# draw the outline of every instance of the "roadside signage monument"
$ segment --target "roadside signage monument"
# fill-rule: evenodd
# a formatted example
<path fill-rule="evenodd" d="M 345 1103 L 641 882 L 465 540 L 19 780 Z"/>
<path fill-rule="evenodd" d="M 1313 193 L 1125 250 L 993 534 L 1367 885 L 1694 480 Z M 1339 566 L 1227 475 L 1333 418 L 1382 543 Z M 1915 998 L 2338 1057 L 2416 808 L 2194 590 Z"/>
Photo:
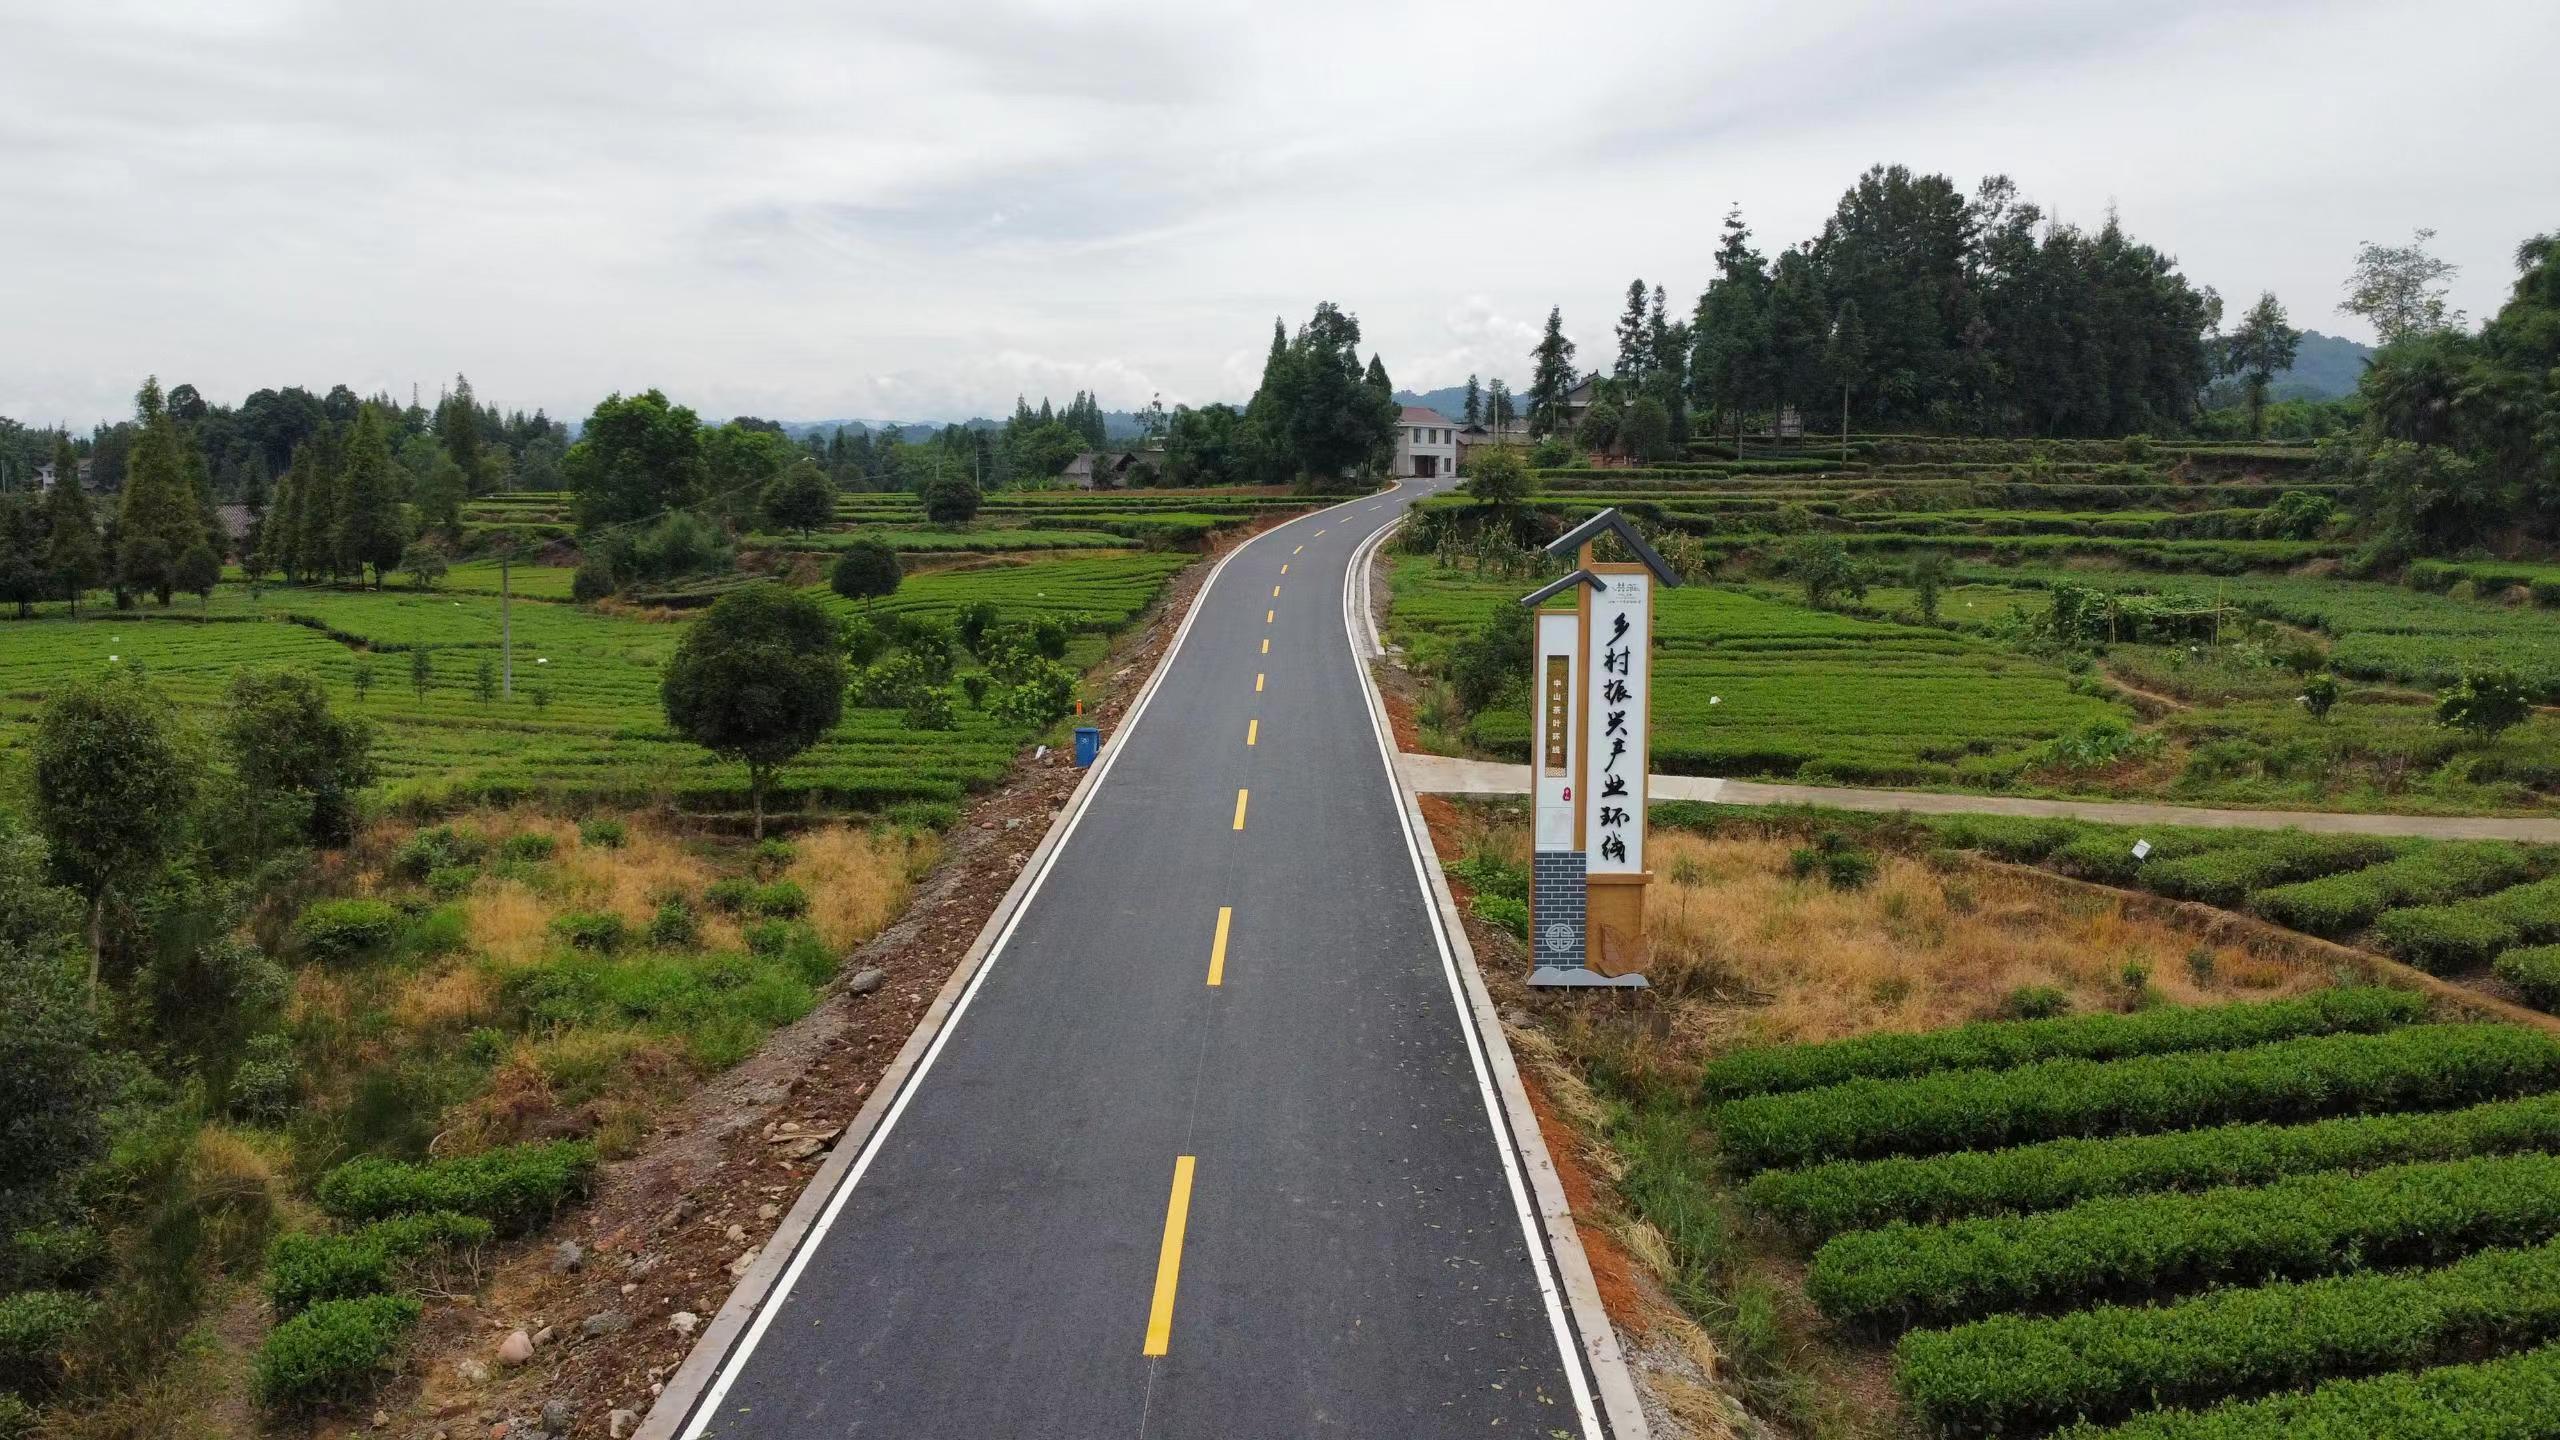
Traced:
<path fill-rule="evenodd" d="M 1534 811 L 1530 928 L 1533 986 L 1643 986 L 1646 955 L 1643 927 L 1650 702 L 1650 648 L 1654 586 L 1677 586 L 1678 576 L 1615 509 L 1602 511 L 1547 547 L 1550 555 L 1573 557 L 1573 572 L 1521 600 L 1536 613 L 1531 762 Z M 1636 562 L 1597 562 L 1593 546 L 1602 535 L 1614 535 Z M 1573 614 L 1536 609 L 1569 588 L 1577 598 Z"/>

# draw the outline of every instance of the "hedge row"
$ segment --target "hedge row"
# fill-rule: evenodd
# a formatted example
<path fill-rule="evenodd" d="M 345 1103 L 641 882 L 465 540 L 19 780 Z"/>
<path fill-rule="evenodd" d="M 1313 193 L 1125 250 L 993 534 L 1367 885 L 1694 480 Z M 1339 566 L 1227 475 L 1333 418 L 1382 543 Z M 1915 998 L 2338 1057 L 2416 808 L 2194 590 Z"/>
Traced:
<path fill-rule="evenodd" d="M 2521 946 L 2560 941 L 2560 877 L 2554 877 L 2455 904 L 2412 907 L 2385 912 L 2375 924 L 2382 947 L 2395 957 L 2435 973 L 2448 973 L 2488 964 L 2500 952 Z"/>
<path fill-rule="evenodd" d="M 279 1317 L 288 1316 L 314 1303 L 391 1291 L 405 1269 L 436 1254 L 489 1242 L 494 1228 L 486 1219 L 448 1212 L 431 1212 L 385 1219 L 344 1234 L 291 1233 L 277 1237 L 268 1248 L 265 1287 Z"/>
<path fill-rule="evenodd" d="M 2483 1352 L 2539 1344 L 2560 1336 L 2560 1242 L 2528 1249 L 2484 1252 L 2442 1269 L 2406 1274 L 2370 1273 L 2220 1291 L 2174 1306 L 2101 1308 L 2053 1318 L 2000 1316 L 1948 1330 L 1913 1332 L 1898 1346 L 1896 1383 L 1916 1415 L 1944 1435 L 2016 1435 L 2073 1421 L 2114 1419 L 2161 1405 L 2198 1406 L 2240 1395 L 2295 1388 L 2333 1377 L 2418 1368 Z"/>
<path fill-rule="evenodd" d="M 2316 935 L 2339 939 L 2370 924 L 2382 913 L 2395 907 L 2442 903 L 2490 893 L 2528 879 L 2533 865 L 2524 851 L 2513 844 L 2492 841 L 2441 844 L 2358 870 L 2264 889 L 2248 898 L 2249 909 L 2275 922 Z"/>
<path fill-rule="evenodd" d="M 369 1156 L 343 1164 L 322 1177 L 314 1192 L 324 1210 L 344 1220 L 364 1221 L 431 1211 L 457 1212 L 487 1220 L 503 1232 L 518 1233 L 545 1222 L 562 1204 L 586 1193 L 596 1163 L 593 1147 L 583 1141 L 522 1144 L 455 1159 L 410 1163 Z"/>
<path fill-rule="evenodd" d="M 2145 1415 L 2117 1427 L 2077 1426 L 2057 1434 L 2054 1440 L 2560 1440 L 2560 1345 L 2488 1362 L 2327 1384 L 2309 1392 L 2221 1406 L 2205 1411 L 2163 1411 Z"/>
<path fill-rule="evenodd" d="M 2384 1033 L 2313 1036 L 2242 1050 L 2165 1055 L 2106 1062 L 2055 1059 L 2004 1071 L 1956 1071 L 1896 1081 L 1858 1080 L 1824 1088 L 1732 1101 L 1713 1116 L 1728 1164 L 1746 1171 L 1827 1161 L 1991 1148 L 2054 1139 L 2129 1134 L 2221 1124 L 2244 1119 L 2297 1120 L 2367 1109 L 2439 1108 L 2560 1087 L 2560 1040 L 2509 1025 L 2424 1025 Z"/>
<path fill-rule="evenodd" d="M 2266 1279 L 2307 1277 L 2369 1266 L 2426 1263 L 2490 1246 L 2536 1244 L 2560 1234 L 2560 1156 L 2524 1155 L 2412 1164 L 2355 1176 L 2323 1172 L 2254 1187 L 2102 1199 L 2043 1215 L 1971 1220 L 1926 1227 L 1897 1225 L 1836 1236 L 1815 1252 L 1807 1292 L 1825 1316 L 1876 1328 L 1961 1321 L 2012 1310 L 2072 1308 L 2099 1300 Z"/>
<path fill-rule="evenodd" d="M 418 1320 L 422 1306 L 415 1298 L 378 1295 L 320 1302 L 272 1330 L 256 1359 L 256 1384 L 261 1399 L 272 1405 L 304 1405 L 359 1395 L 394 1359 L 401 1341 Z"/>
<path fill-rule="evenodd" d="M 2428 1003 L 2415 993 L 2375 988 L 2342 988 L 2285 1000 L 2194 1008 L 2157 1008 L 2128 1015 L 2098 1014 L 2043 1020 L 1982 1022 L 1931 1032 L 1874 1034 L 1823 1044 L 1779 1046 L 1736 1051 L 1706 1065 L 1700 1085 L 1707 1100 L 1718 1101 L 1820 1087 L 1855 1079 L 1890 1079 L 1958 1069 L 1995 1069 L 2059 1058 L 2100 1060 L 2171 1052 L 2235 1048 L 2302 1036 L 2348 1031 L 2376 1032 L 2418 1020 Z"/>
<path fill-rule="evenodd" d="M 2052 1141 L 2010 1149 L 1814 1165 L 1805 1169 L 1762 1172 L 1745 1190 L 1748 1205 L 1809 1240 L 1896 1222 L 1925 1223 L 1978 1216 L 2049 1211 L 2105 1197 L 2169 1190 L 2194 1191 L 2235 1184 L 2260 1184 L 2294 1175 L 2398 1163 L 2560 1149 L 2560 1093 L 2446 1111 L 2345 1117 L 2292 1126 L 2249 1123 L 2163 1134 Z"/>
<path fill-rule="evenodd" d="M 2389 859 L 2402 849 L 2404 843 L 2387 837 L 2314 834 L 2284 830 L 2257 837 L 2249 843 L 2220 848 L 2150 866 L 2142 874 L 2142 885 L 2160 895 L 2224 906 L 2240 905 L 2253 890 L 2367 866 Z"/>

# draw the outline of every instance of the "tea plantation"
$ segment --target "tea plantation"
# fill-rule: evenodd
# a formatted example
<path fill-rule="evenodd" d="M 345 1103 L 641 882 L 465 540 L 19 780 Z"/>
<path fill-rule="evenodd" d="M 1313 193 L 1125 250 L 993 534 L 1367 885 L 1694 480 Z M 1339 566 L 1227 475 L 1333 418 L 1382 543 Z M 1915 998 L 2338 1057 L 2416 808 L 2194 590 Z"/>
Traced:
<path fill-rule="evenodd" d="M 2138 1436 L 2150 1440 L 2367 1434 L 2387 1415 L 2400 1434 L 2528 1434 L 2527 1417 L 2548 1416 L 2560 1342 L 2560 1041 L 2538 1032 L 2437 1016 L 2408 992 L 2343 989 L 2283 1001 L 1973 1024 L 1947 1031 L 1735 1052 L 1707 1064 L 1696 1103 L 1747 1206 L 1806 1246 L 1805 1292 L 1835 1327 L 1891 1346 L 1893 1383 L 1915 1421 L 1940 1436 Z"/>

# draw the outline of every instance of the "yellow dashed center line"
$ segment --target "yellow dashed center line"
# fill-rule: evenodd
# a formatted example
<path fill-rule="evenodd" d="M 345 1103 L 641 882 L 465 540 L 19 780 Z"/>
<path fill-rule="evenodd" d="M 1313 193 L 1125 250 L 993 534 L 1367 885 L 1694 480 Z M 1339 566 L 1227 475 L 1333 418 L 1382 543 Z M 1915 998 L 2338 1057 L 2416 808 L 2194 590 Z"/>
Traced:
<path fill-rule="evenodd" d="M 1258 739 L 1258 718 L 1249 720 L 1248 736 L 1246 742 L 1248 746 L 1256 746 Z"/>
<path fill-rule="evenodd" d="M 1276 610 L 1267 609 L 1266 614 L 1266 624 L 1274 623 L 1276 616 Z"/>
<path fill-rule="evenodd" d="M 1328 532 L 1320 528 L 1316 533 L 1316 537 L 1320 538 Z"/>
<path fill-rule="evenodd" d="M 1304 545 L 1299 545 L 1293 549 L 1292 556 L 1302 553 L 1304 549 Z"/>
<path fill-rule="evenodd" d="M 1275 599 L 1281 594 L 1281 587 L 1276 583 L 1272 590 L 1272 595 Z"/>
<path fill-rule="evenodd" d="M 1206 983 L 1212 987 L 1221 986 L 1230 930 L 1232 911 L 1231 907 L 1221 907 L 1218 914 L 1211 958 Z"/>
<path fill-rule="evenodd" d="M 1270 640 L 1266 636 L 1261 643 L 1261 653 L 1268 655 L 1270 647 Z"/>
<path fill-rule="evenodd" d="M 1284 576 L 1288 573 L 1289 569 L 1288 563 L 1284 562 L 1279 573 Z"/>
<path fill-rule="evenodd" d="M 1256 693 L 1260 693 L 1264 690 L 1265 677 L 1264 673 L 1258 671 L 1255 686 Z"/>
<path fill-rule="evenodd" d="M 1239 788 L 1232 829 L 1240 831 L 1245 827 L 1248 799 L 1248 790 Z"/>
<path fill-rule="evenodd" d="M 1168 1351 L 1171 1322 L 1195 1164 L 1193 1155 L 1177 1156 L 1160 1252 L 1157 1276 L 1142 1354 L 1151 1357 L 1164 1356 Z"/>

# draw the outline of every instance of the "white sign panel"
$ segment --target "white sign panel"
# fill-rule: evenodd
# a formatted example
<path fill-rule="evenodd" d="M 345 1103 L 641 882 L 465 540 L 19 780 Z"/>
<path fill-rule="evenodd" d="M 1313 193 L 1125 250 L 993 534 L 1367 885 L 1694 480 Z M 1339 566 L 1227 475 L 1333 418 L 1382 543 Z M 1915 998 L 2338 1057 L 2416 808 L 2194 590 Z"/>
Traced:
<path fill-rule="evenodd" d="M 1539 851 L 1571 851 L 1577 848 L 1573 822 L 1574 755 L 1580 692 L 1575 673 L 1580 616 L 1570 613 L 1540 613 L 1536 618 L 1537 655 L 1532 683 L 1533 729 L 1531 757 L 1535 809 L 1534 846 Z"/>
<path fill-rule="evenodd" d="M 1644 872 L 1645 766 L 1649 692 L 1650 574 L 1604 575 L 1604 589 L 1594 593 L 1590 602 L 1589 673 L 1584 679 L 1584 722 L 1589 739 L 1585 839 L 1588 874 Z"/>

